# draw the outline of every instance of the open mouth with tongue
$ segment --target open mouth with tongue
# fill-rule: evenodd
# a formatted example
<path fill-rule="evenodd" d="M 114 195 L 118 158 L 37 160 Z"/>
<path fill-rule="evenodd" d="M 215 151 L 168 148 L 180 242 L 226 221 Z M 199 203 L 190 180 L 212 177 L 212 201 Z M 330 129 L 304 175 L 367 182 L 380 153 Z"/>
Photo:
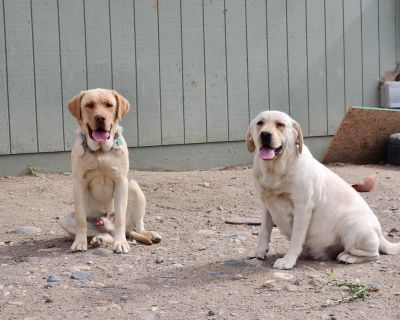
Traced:
<path fill-rule="evenodd" d="M 259 155 L 260 159 L 265 160 L 272 160 L 276 157 L 281 153 L 283 147 L 281 145 L 280 147 L 273 149 L 274 148 L 265 147 L 261 147 L 259 151 Z"/>
<path fill-rule="evenodd" d="M 99 128 L 95 130 L 92 130 L 88 124 L 88 128 L 89 134 L 91 138 L 92 139 L 97 142 L 104 142 L 108 139 L 110 138 L 110 131 L 108 131 L 103 128 Z"/>

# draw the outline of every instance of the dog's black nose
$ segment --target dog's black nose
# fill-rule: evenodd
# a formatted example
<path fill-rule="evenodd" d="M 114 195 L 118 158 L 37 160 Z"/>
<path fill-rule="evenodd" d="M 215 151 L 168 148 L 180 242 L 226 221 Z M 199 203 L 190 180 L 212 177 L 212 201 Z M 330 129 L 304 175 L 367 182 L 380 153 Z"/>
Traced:
<path fill-rule="evenodd" d="M 104 124 L 105 120 L 105 117 L 100 115 L 96 115 L 95 118 L 96 123 L 99 124 Z"/>
<path fill-rule="evenodd" d="M 264 131 L 260 133 L 260 135 L 262 146 L 269 146 L 271 144 L 272 134 L 270 132 Z"/>

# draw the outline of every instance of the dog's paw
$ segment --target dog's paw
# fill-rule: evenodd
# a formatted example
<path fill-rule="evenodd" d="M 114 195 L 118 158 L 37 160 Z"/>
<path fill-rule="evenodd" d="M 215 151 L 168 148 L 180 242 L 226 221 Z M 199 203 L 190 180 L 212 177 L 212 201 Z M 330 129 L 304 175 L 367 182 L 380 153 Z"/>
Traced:
<path fill-rule="evenodd" d="M 338 262 L 348 264 L 352 264 L 361 262 L 366 260 L 361 257 L 359 257 L 352 255 L 351 254 L 346 252 L 341 252 L 337 257 Z"/>
<path fill-rule="evenodd" d="M 273 266 L 273 268 L 280 269 L 292 269 L 294 266 L 296 262 L 296 260 L 290 259 L 284 257 L 276 260 Z"/>
<path fill-rule="evenodd" d="M 92 247 L 96 247 L 105 246 L 112 243 L 113 241 L 113 239 L 111 235 L 107 234 L 102 234 L 96 236 L 91 239 L 90 243 Z"/>
<path fill-rule="evenodd" d="M 73 243 L 71 247 L 71 251 L 74 252 L 82 252 L 87 251 L 87 241 L 86 237 L 76 237 L 74 242 Z"/>
<path fill-rule="evenodd" d="M 113 251 L 116 253 L 128 253 L 130 250 L 130 246 L 128 242 L 124 239 L 125 240 L 115 240 L 113 244 Z"/>
<path fill-rule="evenodd" d="M 268 250 L 268 248 L 266 249 L 262 249 L 264 248 L 258 249 L 258 248 L 252 251 L 251 251 L 247 258 L 250 259 L 256 259 L 263 260 L 263 262 L 266 258 Z"/>
<path fill-rule="evenodd" d="M 143 234 L 153 242 L 151 243 L 157 243 L 161 242 L 162 238 L 157 232 L 153 231 L 147 231 Z"/>

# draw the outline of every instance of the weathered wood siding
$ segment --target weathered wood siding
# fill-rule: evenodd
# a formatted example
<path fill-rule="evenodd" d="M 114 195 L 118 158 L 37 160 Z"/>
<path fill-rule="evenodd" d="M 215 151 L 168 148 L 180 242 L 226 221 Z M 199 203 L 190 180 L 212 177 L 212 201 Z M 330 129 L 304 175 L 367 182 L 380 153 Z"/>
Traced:
<path fill-rule="evenodd" d="M 278 109 L 289 113 L 302 124 L 305 136 L 326 136 L 334 133 L 349 105 L 379 106 L 378 78 L 386 71 L 393 68 L 400 57 L 400 0 L 148 0 L 0 0 L 0 154 L 11 154 L 68 151 L 73 143 L 75 123 L 66 110 L 67 101 L 81 90 L 98 87 L 115 88 L 130 100 L 133 108 L 123 122 L 128 143 L 131 147 L 154 146 L 215 142 L 243 141 L 249 120 L 263 109 Z"/>

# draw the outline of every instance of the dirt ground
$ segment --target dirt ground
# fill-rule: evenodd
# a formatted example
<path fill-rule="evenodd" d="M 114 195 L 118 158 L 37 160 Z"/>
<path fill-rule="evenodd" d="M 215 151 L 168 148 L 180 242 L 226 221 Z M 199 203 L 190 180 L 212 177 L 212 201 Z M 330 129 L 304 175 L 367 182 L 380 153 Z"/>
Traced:
<path fill-rule="evenodd" d="M 274 228 L 271 248 L 267 261 L 247 260 L 247 255 L 257 242 L 258 226 L 225 224 L 225 218 L 240 217 L 259 217 L 260 205 L 253 183 L 251 169 L 244 167 L 230 169 L 186 172 L 130 172 L 130 176 L 138 181 L 147 197 L 148 204 L 145 222 L 147 229 L 158 231 L 163 237 L 162 243 L 151 246 L 132 244 L 130 254 L 118 255 L 106 249 L 91 248 L 85 253 L 72 253 L 68 250 L 72 242 L 57 224 L 57 219 L 73 210 L 71 175 L 67 174 L 49 174 L 39 177 L 30 176 L 0 178 L 0 319 L 135 319 L 387 319 L 400 319 L 400 256 L 381 256 L 380 261 L 354 265 L 344 265 L 331 261 L 315 261 L 300 259 L 294 270 L 284 271 L 292 279 L 282 281 L 271 266 L 274 260 L 284 254 L 289 242 Z M 400 241 L 400 171 L 398 167 L 386 166 L 334 166 L 333 170 L 351 184 L 370 174 L 377 174 L 377 183 L 372 192 L 362 194 L 379 218 L 385 234 L 390 241 Z M 369 298 L 346 302 L 350 287 L 340 287 L 332 282 L 333 278 L 355 284 L 361 284 L 371 289 Z M 17 232 L 21 226 L 38 227 L 37 235 L 29 235 L 30 229 Z"/>

